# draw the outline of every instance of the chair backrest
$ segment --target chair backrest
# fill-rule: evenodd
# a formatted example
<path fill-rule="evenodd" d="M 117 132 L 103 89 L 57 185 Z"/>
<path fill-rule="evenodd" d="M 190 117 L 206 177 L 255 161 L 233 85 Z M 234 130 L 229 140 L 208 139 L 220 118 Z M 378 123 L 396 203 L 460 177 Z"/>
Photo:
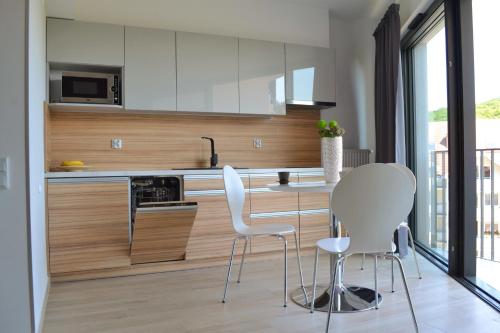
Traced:
<path fill-rule="evenodd" d="M 245 193 L 243 184 L 240 177 L 236 171 L 230 166 L 226 165 L 223 169 L 223 175 L 225 191 L 228 207 L 233 225 L 234 228 L 237 233 L 244 233 L 249 227 L 245 224 L 242 216 L 245 200 Z"/>
<path fill-rule="evenodd" d="M 346 228 L 351 239 L 348 253 L 375 253 L 390 252 L 393 233 L 401 222 L 408 216 L 413 204 L 413 190 L 407 176 L 397 168 L 384 164 L 369 164 L 356 168 L 344 176 L 337 184 L 332 195 L 332 208 L 333 212 Z"/>
<path fill-rule="evenodd" d="M 393 163 L 386 163 L 389 165 L 397 168 L 405 174 L 410 181 L 413 189 L 413 193 L 417 192 L 416 191 L 416 180 L 415 176 L 411 170 L 407 167 L 401 164 Z"/>

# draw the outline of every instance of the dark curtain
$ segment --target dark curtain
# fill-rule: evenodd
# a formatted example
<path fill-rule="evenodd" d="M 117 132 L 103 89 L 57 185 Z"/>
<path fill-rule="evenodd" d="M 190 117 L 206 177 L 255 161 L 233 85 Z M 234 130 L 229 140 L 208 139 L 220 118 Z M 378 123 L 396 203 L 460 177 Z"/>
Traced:
<path fill-rule="evenodd" d="M 376 141 L 376 162 L 383 163 L 395 162 L 396 105 L 400 44 L 400 27 L 399 4 L 392 4 L 388 9 L 383 18 L 377 27 L 373 35 L 376 43 L 375 68 L 375 119 Z"/>

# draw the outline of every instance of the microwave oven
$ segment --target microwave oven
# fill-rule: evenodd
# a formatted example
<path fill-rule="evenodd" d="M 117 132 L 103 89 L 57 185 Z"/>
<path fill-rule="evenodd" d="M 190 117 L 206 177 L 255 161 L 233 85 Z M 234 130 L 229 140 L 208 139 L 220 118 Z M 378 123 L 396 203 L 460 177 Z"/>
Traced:
<path fill-rule="evenodd" d="M 50 102 L 73 103 L 106 104 L 120 104 L 120 79 L 118 74 L 104 73 L 67 71 L 60 74 L 50 80 Z"/>

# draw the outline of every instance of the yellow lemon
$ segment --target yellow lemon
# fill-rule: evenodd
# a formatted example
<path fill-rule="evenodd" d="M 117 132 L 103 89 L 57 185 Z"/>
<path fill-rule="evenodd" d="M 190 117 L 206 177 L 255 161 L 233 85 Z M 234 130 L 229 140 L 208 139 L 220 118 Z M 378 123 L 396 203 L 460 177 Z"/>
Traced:
<path fill-rule="evenodd" d="M 84 163 L 81 161 L 63 161 L 61 165 L 64 166 L 84 166 Z"/>

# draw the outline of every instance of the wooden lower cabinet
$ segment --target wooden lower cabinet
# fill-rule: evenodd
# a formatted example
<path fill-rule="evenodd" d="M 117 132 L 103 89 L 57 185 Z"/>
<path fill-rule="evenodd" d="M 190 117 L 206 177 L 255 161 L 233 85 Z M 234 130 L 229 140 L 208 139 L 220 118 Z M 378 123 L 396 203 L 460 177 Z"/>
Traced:
<path fill-rule="evenodd" d="M 96 180 L 88 179 L 60 182 L 49 182 L 47 187 L 48 233 L 50 272 L 55 274 L 99 269 L 123 267 L 130 265 L 129 252 L 129 194 L 128 179 L 100 179 Z"/>
<path fill-rule="evenodd" d="M 299 205 L 299 209 L 302 211 L 308 210 L 327 209 L 329 208 L 329 197 L 330 197 L 329 193 L 299 193 L 299 197 L 298 199 Z"/>
<path fill-rule="evenodd" d="M 327 209 L 329 208 L 329 197 L 330 197 L 329 193 L 307 193 L 303 192 L 299 194 L 299 209 L 302 211 L 308 210 Z M 299 183 L 310 182 L 320 182 L 324 181 L 324 177 L 316 175 L 299 175 Z"/>
<path fill-rule="evenodd" d="M 254 215 L 254 213 L 268 213 L 279 212 L 298 211 L 298 193 L 288 192 L 278 192 L 273 191 L 269 192 L 250 192 L 251 202 L 251 211 Z"/>
<path fill-rule="evenodd" d="M 268 189 L 268 185 L 277 183 L 278 179 L 277 174 L 266 174 L 262 175 L 250 175 L 250 185 L 251 211 L 252 214 L 294 211 L 298 211 L 298 194 L 291 192 L 283 192 L 271 191 Z M 291 174 L 289 180 L 291 182 L 297 182 L 298 178 L 295 174 Z"/>
<path fill-rule="evenodd" d="M 330 237 L 330 231 L 328 211 L 329 207 L 329 193 L 299 193 L 299 208 L 301 212 L 300 217 L 300 247 L 304 249 L 316 247 L 316 243 L 319 239 Z M 324 181 L 324 175 L 306 174 L 299 174 L 299 183 L 310 182 L 320 182 Z M 308 214 L 307 211 L 314 211 L 316 210 L 322 210 L 321 213 Z"/>
<path fill-rule="evenodd" d="M 193 191 L 216 190 L 224 190 L 224 182 L 222 176 L 212 176 L 211 178 L 207 178 L 207 176 L 202 176 L 191 175 L 187 176 L 184 176 L 184 191 Z M 249 187 L 249 179 L 248 175 L 241 175 L 240 177 L 245 189 Z"/>
<path fill-rule="evenodd" d="M 224 257 L 229 257 L 231 252 L 232 244 L 236 234 L 233 228 L 227 205 L 225 194 L 202 194 L 200 195 L 186 195 L 185 200 L 198 203 L 198 211 L 191 232 L 186 251 L 186 259 L 194 259 Z M 247 196 L 244 211 L 245 223 L 250 224 L 250 202 Z M 237 253 L 242 253 L 244 241 L 238 242 Z"/>
<path fill-rule="evenodd" d="M 271 236 L 257 236 L 251 238 L 251 253 L 261 253 L 273 251 L 282 251 L 284 247 L 284 244 L 282 240 L 277 239 L 277 237 Z M 252 226 L 258 225 L 275 224 L 288 224 L 292 225 L 296 228 L 297 236 L 299 238 L 299 218 L 298 214 L 290 216 L 277 216 L 261 218 L 252 218 Z M 294 238 L 292 234 L 286 236 L 287 241 L 288 245 L 288 249 L 295 249 L 295 243 Z"/>
<path fill-rule="evenodd" d="M 315 247 L 317 241 L 323 238 L 327 238 L 330 234 L 329 221 L 328 213 L 322 214 L 300 215 L 300 245 L 301 249 L 310 248 Z"/>
<path fill-rule="evenodd" d="M 194 214 L 164 218 L 153 225 L 145 222 L 134 236 L 136 243 L 131 256 L 129 234 L 129 178 L 112 177 L 108 178 L 53 179 L 48 181 L 47 190 L 48 238 L 50 272 L 54 277 L 103 276 L 98 272 L 107 272 L 104 276 L 126 275 L 135 272 L 161 271 L 172 265 L 173 269 L 192 268 L 207 260 L 223 263 L 229 257 L 235 235 L 225 196 L 222 177 L 191 175 L 185 178 L 185 201 L 197 202 L 198 209 L 190 233 L 186 236 Z M 267 185 L 276 181 L 277 175 L 241 175 L 246 192 L 244 220 L 249 225 L 284 223 L 293 225 L 297 231 L 301 248 L 313 248 L 317 240 L 329 236 L 328 214 L 317 210 L 328 208 L 328 193 L 289 193 L 268 191 Z M 283 251 L 283 242 L 270 235 L 252 238 L 247 249 L 250 253 L 277 253 Z M 318 181 L 323 177 L 291 174 L 291 182 Z M 176 224 L 182 237 L 177 237 L 168 230 L 160 228 L 163 222 Z M 296 248 L 292 234 L 287 237 L 289 250 Z M 239 240 L 235 254 L 242 254 L 244 242 Z M 182 250 L 187 241 L 185 258 Z M 169 240 L 168 248 L 162 240 Z M 146 263 L 137 266 L 131 263 Z"/>

